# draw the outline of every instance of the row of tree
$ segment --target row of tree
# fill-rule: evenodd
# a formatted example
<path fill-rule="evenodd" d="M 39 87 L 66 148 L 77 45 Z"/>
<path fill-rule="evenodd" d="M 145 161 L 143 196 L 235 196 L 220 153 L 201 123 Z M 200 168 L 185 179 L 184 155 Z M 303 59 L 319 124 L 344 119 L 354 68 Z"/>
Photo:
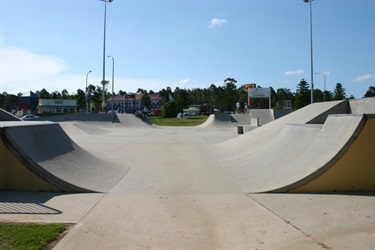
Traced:
<path fill-rule="evenodd" d="M 171 105 L 176 112 L 180 112 L 191 104 L 210 105 L 221 111 L 232 111 L 236 109 L 235 105 L 238 101 L 243 109 L 248 99 L 248 94 L 243 86 L 237 87 L 236 85 L 237 81 L 233 78 L 226 78 L 221 86 L 217 86 L 213 84 L 208 88 L 185 89 L 177 88 L 173 90 L 169 87 L 160 90 L 158 93 L 161 99 L 161 103 Z M 271 104 L 272 108 L 279 109 L 284 108 L 284 103 L 289 100 L 293 104 L 293 108 L 298 109 L 311 103 L 311 90 L 309 85 L 303 78 L 297 86 L 295 94 L 290 89 L 284 88 L 280 88 L 275 91 L 271 86 Z M 71 94 L 65 89 L 60 92 L 56 91 L 50 93 L 45 89 L 35 91 L 39 98 L 44 99 L 73 99 L 77 100 L 78 109 L 84 110 L 86 103 L 86 94 L 84 90 L 78 89 L 76 94 Z M 341 83 L 337 83 L 334 91 L 322 91 L 319 89 L 313 89 L 314 102 L 319 102 L 354 98 L 353 96 L 347 97 L 346 90 Z M 102 111 L 102 99 L 103 87 L 90 85 L 88 87 L 88 103 L 94 103 L 95 111 Z M 10 111 L 11 107 L 20 102 L 21 93 L 15 95 L 4 92 L 0 96 L 0 107 Z M 149 95 L 156 93 L 151 90 L 149 91 L 139 88 L 137 92 L 143 94 L 141 101 L 141 106 L 149 107 L 151 103 Z M 268 108 L 269 99 L 253 99 L 251 108 Z M 375 87 L 371 86 L 363 97 L 370 97 L 375 96 Z M 116 95 L 122 95 L 129 94 L 121 90 Z M 107 100 L 112 93 L 106 92 L 105 96 Z"/>

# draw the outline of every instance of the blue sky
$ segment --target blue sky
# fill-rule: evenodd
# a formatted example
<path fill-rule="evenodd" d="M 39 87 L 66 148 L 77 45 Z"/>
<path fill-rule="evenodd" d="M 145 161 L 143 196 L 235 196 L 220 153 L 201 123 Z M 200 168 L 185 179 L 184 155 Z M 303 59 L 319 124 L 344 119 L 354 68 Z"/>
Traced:
<path fill-rule="evenodd" d="M 119 90 L 134 92 L 139 88 L 158 91 L 169 86 L 173 90 L 177 87 L 186 89 L 207 88 L 212 84 L 220 86 L 227 77 L 236 79 L 238 87 L 247 83 L 255 83 L 263 87 L 288 88 L 294 93 L 302 77 L 310 84 L 310 46 L 309 5 L 301 0 L 229 0 L 225 1 L 213 0 L 115 0 L 107 5 L 107 21 L 106 54 L 115 57 L 115 93 Z M 104 2 L 97 0 L 0 0 L 0 71 L 1 75 L 0 92 L 16 93 L 45 89 L 50 92 L 67 89 L 70 94 L 76 93 L 78 89 L 85 89 L 87 71 L 92 71 L 88 77 L 88 84 L 101 85 L 103 61 L 103 40 Z M 375 0 L 316 0 L 312 2 L 313 20 L 313 38 L 314 72 L 323 72 L 326 76 L 326 89 L 332 91 L 338 82 L 342 84 L 348 96 L 362 97 L 369 88 L 375 85 Z M 106 57 L 106 80 L 112 80 L 112 60 Z M 323 89 L 323 75 L 314 75 L 315 88 Z"/>

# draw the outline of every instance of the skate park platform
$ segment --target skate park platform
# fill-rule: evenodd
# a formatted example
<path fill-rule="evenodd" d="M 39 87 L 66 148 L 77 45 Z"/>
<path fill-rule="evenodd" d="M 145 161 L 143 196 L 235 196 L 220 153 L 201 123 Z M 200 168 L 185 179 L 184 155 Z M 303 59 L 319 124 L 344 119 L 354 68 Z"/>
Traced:
<path fill-rule="evenodd" d="M 374 98 L 357 100 L 317 103 L 266 124 L 246 134 L 239 135 L 226 127 L 225 120 L 215 121 L 215 117 L 210 117 L 206 124 L 193 128 L 163 128 L 150 126 L 134 116 L 128 115 L 119 116 L 119 123 L 104 122 L 68 121 L 59 123 L 45 122 L 1 122 L 2 149 L 0 157 L 2 176 L 0 198 L 0 221 L 27 222 L 64 222 L 76 224 L 54 249 L 302 249 L 341 249 L 346 248 L 373 249 L 375 237 L 374 161 Z M 53 192 L 31 192 L 16 186 L 16 177 L 4 177 L 10 170 L 4 167 L 4 162 L 12 164 L 19 161 L 21 149 L 31 160 L 44 169 L 68 166 L 84 168 L 78 170 L 76 186 L 80 183 L 91 193 Z M 55 147 L 55 152 L 40 156 L 33 151 L 40 146 L 37 142 L 43 134 L 49 137 L 66 139 L 50 142 L 46 139 L 42 140 L 43 152 Z M 57 175 L 58 170 L 48 172 L 65 182 L 74 177 Z M 86 169 L 92 165 L 103 172 L 91 173 Z M 119 171 L 114 180 L 108 177 L 114 170 Z M 34 140 L 31 150 L 22 145 Z M 42 178 L 50 185 L 57 186 L 48 179 Z M 102 178 L 90 179 L 103 174 Z M 36 132 L 38 126 L 43 132 Z M 19 168 L 26 164 L 21 161 Z M 10 182 L 13 188 L 7 188 Z"/>

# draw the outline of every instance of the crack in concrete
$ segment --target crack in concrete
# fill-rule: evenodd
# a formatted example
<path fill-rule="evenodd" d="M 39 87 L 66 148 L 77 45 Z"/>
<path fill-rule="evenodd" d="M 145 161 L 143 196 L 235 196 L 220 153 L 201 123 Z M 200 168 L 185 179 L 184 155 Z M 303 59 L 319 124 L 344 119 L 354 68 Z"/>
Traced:
<path fill-rule="evenodd" d="M 316 244 L 324 249 L 331 250 L 332 248 L 328 245 L 325 243 L 319 241 L 309 234 L 305 232 L 301 229 L 295 225 L 291 222 L 287 220 L 280 215 L 275 212 L 263 204 L 259 202 L 250 196 L 250 194 L 246 194 L 246 196 L 273 214 L 282 220 L 288 225 L 292 226 L 294 228 L 298 231 L 302 233 L 306 238 L 309 238 L 313 240 Z"/>

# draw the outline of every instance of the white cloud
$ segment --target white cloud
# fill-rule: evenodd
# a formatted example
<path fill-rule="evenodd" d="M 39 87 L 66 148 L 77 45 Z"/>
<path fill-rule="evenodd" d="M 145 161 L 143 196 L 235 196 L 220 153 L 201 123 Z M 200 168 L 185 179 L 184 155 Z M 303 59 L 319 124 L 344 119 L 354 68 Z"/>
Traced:
<path fill-rule="evenodd" d="M 191 79 L 184 79 L 182 80 L 181 81 L 180 79 L 179 84 L 185 84 L 191 81 L 189 80 Z"/>
<path fill-rule="evenodd" d="M 286 75 L 297 75 L 302 74 L 306 71 L 302 69 L 298 69 L 300 70 L 288 71 L 287 71 L 283 74 Z"/>
<path fill-rule="evenodd" d="M 330 71 L 322 71 L 324 72 L 320 72 L 326 75 L 330 75 Z"/>
<path fill-rule="evenodd" d="M 361 82 L 373 79 L 374 77 L 374 76 L 370 74 L 367 74 L 359 76 L 352 81 L 356 82 Z"/>
<path fill-rule="evenodd" d="M 209 23 L 208 29 L 209 28 L 214 28 L 218 26 L 220 26 L 228 22 L 226 21 L 228 20 L 223 19 L 213 18 Z"/>
<path fill-rule="evenodd" d="M 28 51 L 24 49 L 12 47 L 2 47 L 0 53 L 0 65 L 1 77 L 0 82 L 5 85 L 13 82 L 22 81 L 28 81 L 41 79 L 57 75 L 62 72 L 66 70 L 68 66 L 63 59 L 54 56 L 48 55 L 41 55 Z"/>

